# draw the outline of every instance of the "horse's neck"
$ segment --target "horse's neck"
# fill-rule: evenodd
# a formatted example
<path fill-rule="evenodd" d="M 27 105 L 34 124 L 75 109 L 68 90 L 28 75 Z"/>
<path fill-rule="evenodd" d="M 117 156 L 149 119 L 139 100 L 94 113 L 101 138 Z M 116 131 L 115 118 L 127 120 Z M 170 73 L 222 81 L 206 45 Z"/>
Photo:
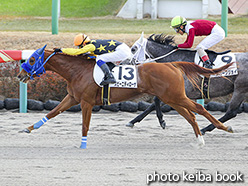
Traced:
<path fill-rule="evenodd" d="M 164 58 L 160 59 L 159 62 L 165 62 L 163 61 L 169 62 L 180 61 L 193 62 L 195 57 L 196 51 L 195 51 L 179 50 L 169 55 Z"/>
<path fill-rule="evenodd" d="M 196 51 L 190 50 L 180 50 L 180 49 L 174 53 L 172 57 L 174 59 L 181 61 L 193 62 L 195 57 Z"/>
<path fill-rule="evenodd" d="M 195 57 L 196 51 L 188 50 L 180 50 L 180 49 L 172 53 L 170 55 L 169 53 L 173 50 L 173 48 L 169 46 L 167 46 L 149 41 L 148 42 L 146 46 L 146 49 L 148 53 L 152 55 L 153 58 L 155 58 L 163 56 L 167 54 L 169 55 L 157 61 L 160 62 L 167 62 L 182 61 L 193 62 Z"/>
<path fill-rule="evenodd" d="M 86 62 L 81 58 L 74 56 L 70 56 L 59 54 L 61 55 L 56 55 L 50 59 L 47 65 L 47 70 L 53 71 L 61 76 L 69 82 L 75 77 L 77 77 L 77 75 L 80 75 L 86 73 L 85 71 L 89 72 L 89 65 L 88 60 L 85 59 Z"/>

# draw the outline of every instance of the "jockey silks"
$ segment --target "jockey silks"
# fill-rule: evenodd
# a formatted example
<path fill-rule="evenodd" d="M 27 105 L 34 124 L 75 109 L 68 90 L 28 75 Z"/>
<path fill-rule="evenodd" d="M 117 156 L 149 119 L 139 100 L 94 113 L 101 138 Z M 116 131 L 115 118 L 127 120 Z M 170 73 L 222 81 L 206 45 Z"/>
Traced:
<path fill-rule="evenodd" d="M 93 52 L 94 54 L 99 55 L 106 53 L 109 53 L 114 52 L 115 49 L 121 44 L 122 44 L 121 42 L 114 40 L 93 40 L 89 43 L 95 46 L 95 50 Z"/>
<path fill-rule="evenodd" d="M 200 48 L 207 49 L 211 47 L 219 42 L 224 39 L 225 36 L 225 32 L 224 31 L 219 25 L 212 21 L 206 20 L 197 20 L 193 21 L 188 21 L 186 26 L 185 27 L 185 33 L 187 34 L 187 38 L 185 42 L 183 44 L 179 44 L 178 47 L 181 48 L 191 48 L 193 45 L 195 35 L 196 36 L 207 36 L 196 48 L 196 49 Z"/>
<path fill-rule="evenodd" d="M 104 40 L 98 39 L 100 40 L 92 40 L 82 48 L 80 49 L 66 48 L 62 49 L 63 53 L 65 53 L 71 55 L 78 55 L 80 54 L 89 52 L 96 55 L 100 55 L 102 54 L 114 52 L 117 47 L 122 44 L 121 42 L 114 40 Z"/>

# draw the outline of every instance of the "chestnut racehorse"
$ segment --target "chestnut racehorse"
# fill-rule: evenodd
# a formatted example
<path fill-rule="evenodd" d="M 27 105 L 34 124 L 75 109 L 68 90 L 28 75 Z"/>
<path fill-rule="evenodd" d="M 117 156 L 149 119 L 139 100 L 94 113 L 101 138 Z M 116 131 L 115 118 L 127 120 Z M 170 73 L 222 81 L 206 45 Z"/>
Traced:
<path fill-rule="evenodd" d="M 201 105 L 196 103 L 188 98 L 185 93 L 183 73 L 194 82 L 194 78 L 199 74 L 206 76 L 218 73 L 228 68 L 231 64 L 225 66 L 217 69 L 206 69 L 192 63 L 182 62 L 174 62 L 172 63 L 148 63 L 136 66 L 138 86 L 137 88 L 111 88 L 110 97 L 110 102 L 113 103 L 132 99 L 145 93 L 156 96 L 162 101 L 172 107 L 188 121 L 192 125 L 195 135 L 198 140 L 199 145 L 204 145 L 204 141 L 195 118 L 194 112 L 204 116 L 219 129 L 230 132 L 233 132 L 231 127 L 226 127 L 209 113 Z M 43 118 L 41 120 L 25 129 L 24 132 L 30 133 L 32 130 L 37 129 L 47 121 L 70 108 L 71 107 L 80 103 L 82 112 L 82 137 L 81 148 L 86 148 L 87 140 L 87 135 L 89 128 L 93 105 L 102 105 L 101 96 L 102 88 L 97 85 L 93 78 L 93 71 L 95 63 L 95 60 L 89 59 L 85 55 L 77 56 L 72 56 L 45 50 L 45 46 L 37 50 L 26 62 L 22 64 L 23 69 L 18 75 L 19 80 L 26 83 L 31 79 L 45 73 L 45 70 L 49 70 L 57 73 L 63 77 L 67 82 L 67 89 L 68 93 L 58 106 L 51 111 Z"/>

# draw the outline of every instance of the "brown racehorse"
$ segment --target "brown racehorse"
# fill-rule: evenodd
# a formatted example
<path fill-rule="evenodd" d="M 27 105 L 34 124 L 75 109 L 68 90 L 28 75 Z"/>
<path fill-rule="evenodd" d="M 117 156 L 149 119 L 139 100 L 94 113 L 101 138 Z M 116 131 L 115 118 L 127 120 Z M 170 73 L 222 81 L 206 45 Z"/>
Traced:
<path fill-rule="evenodd" d="M 185 93 L 183 73 L 193 82 L 198 73 L 206 76 L 218 73 L 228 68 L 231 64 L 225 66 L 218 69 L 206 69 L 192 63 L 182 62 L 174 62 L 172 63 L 148 63 L 136 66 L 138 77 L 138 88 L 111 88 L 110 97 L 110 101 L 111 103 L 129 100 L 146 93 L 159 97 L 160 100 L 172 107 L 188 121 L 192 126 L 199 143 L 199 145 L 204 145 L 204 141 L 195 118 L 194 112 L 204 116 L 219 129 L 230 132 L 233 132 L 231 127 L 226 127 L 209 113 L 201 105 L 196 103 L 188 98 Z M 58 53 L 49 58 L 52 53 L 54 52 L 43 49 L 44 59 L 49 59 L 44 66 L 44 70 L 49 70 L 57 73 L 63 77 L 67 82 L 67 89 L 68 93 L 58 106 L 51 111 L 40 121 L 24 130 L 25 132 L 29 133 L 34 129 L 38 128 L 47 121 L 73 106 L 80 103 L 81 105 L 83 121 L 82 122 L 82 139 L 81 148 L 86 148 L 87 138 L 93 106 L 102 104 L 101 97 L 101 88 L 94 82 L 93 75 L 93 69 L 95 64 L 95 60 L 87 59 L 87 56 L 72 56 Z M 26 83 L 29 81 L 32 74 L 27 72 L 23 69 L 18 75 L 19 80 Z M 35 66 L 37 59 L 31 56 L 26 62 L 26 65 L 29 65 L 28 69 Z M 33 78 L 39 74 L 33 74 Z"/>

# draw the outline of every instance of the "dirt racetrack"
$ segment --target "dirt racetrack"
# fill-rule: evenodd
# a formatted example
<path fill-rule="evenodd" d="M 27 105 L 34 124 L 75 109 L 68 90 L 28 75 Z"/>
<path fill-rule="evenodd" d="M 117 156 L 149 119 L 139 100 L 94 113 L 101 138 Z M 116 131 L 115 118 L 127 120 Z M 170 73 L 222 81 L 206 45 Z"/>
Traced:
<path fill-rule="evenodd" d="M 79 149 L 81 138 L 81 114 L 66 112 L 49 121 L 38 130 L 34 131 L 30 134 L 17 132 L 43 118 L 47 111 L 39 112 L 20 113 L 3 110 L 0 113 L 0 178 L 2 186 L 27 186 L 49 186 L 53 185 L 74 186 L 84 185 L 89 186 L 103 185 L 110 186 L 138 186 L 145 185 L 157 175 L 156 180 L 152 185 L 247 185 L 248 179 L 248 133 L 247 127 L 248 113 L 243 113 L 225 124 L 232 126 L 235 132 L 233 134 L 218 130 L 209 133 L 204 136 L 206 145 L 199 149 L 195 147 L 196 141 L 191 126 L 179 115 L 172 111 L 164 115 L 168 125 L 165 130 L 161 129 L 153 112 L 142 123 L 138 124 L 132 129 L 124 125 L 138 113 L 119 112 L 115 113 L 104 111 L 93 113 L 88 138 L 88 146 L 86 150 Z M 200 127 L 206 126 L 209 122 L 201 116 L 197 115 L 197 120 Z M 179 178 L 178 182 L 165 181 L 167 174 L 174 174 L 174 181 Z M 218 182 L 221 178 L 221 174 L 225 179 L 232 178 L 233 182 Z M 224 113 L 218 112 L 211 112 L 218 119 Z M 195 176 L 193 180 L 189 178 L 189 174 Z M 204 174 L 208 180 L 203 182 Z"/>
<path fill-rule="evenodd" d="M 30 49 L 31 50 L 39 48 L 47 44 L 47 49 L 52 49 L 56 47 L 58 48 L 73 47 L 73 39 L 77 33 L 60 33 L 57 35 L 53 35 L 49 32 L 0 32 L 0 50 L 26 50 Z M 248 34 L 229 34 L 228 37 L 218 44 L 210 49 L 219 52 L 231 49 L 234 52 L 248 52 Z M 115 39 L 124 42 L 130 46 L 139 38 L 140 34 L 95 34 L 87 33 L 91 38 L 98 39 Z M 176 35 L 175 39 L 177 44 L 184 42 L 186 35 L 182 36 Z M 196 37 L 195 40 L 194 47 L 204 38 L 202 37 Z M 145 34 L 146 39 L 150 34 Z M 160 34 L 159 32 L 155 34 Z"/>

